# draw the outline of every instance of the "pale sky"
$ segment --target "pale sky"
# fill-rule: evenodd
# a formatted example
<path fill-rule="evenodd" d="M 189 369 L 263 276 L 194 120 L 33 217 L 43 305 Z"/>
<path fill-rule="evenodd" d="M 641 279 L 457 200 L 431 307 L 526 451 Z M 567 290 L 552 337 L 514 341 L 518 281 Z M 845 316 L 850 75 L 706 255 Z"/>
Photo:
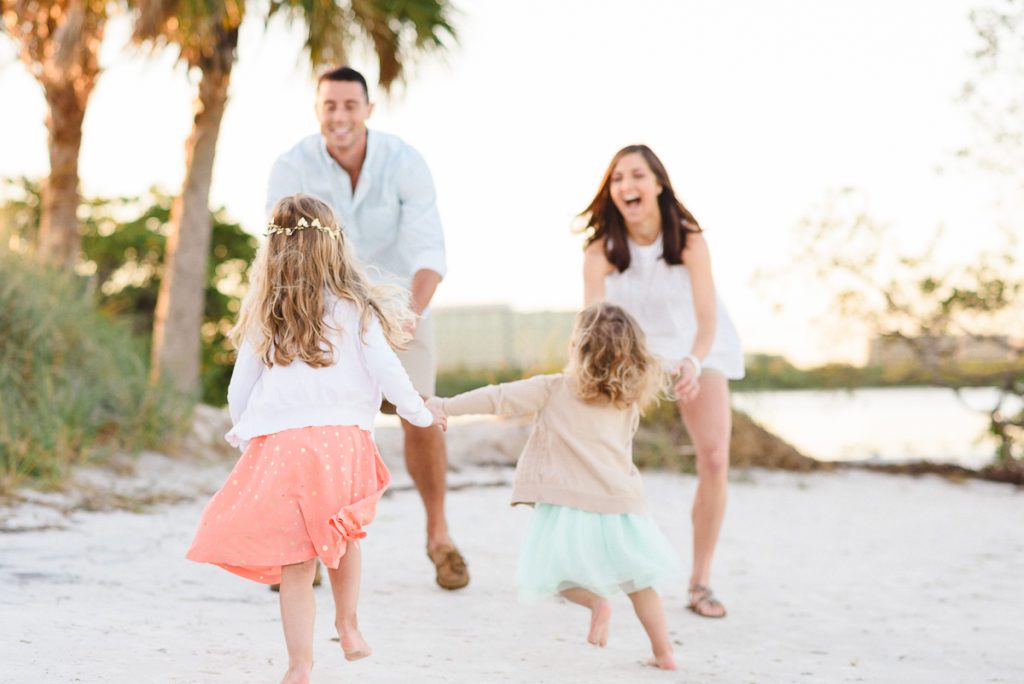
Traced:
<path fill-rule="evenodd" d="M 581 237 L 569 231 L 573 218 L 590 200 L 608 161 L 619 147 L 640 141 L 651 145 L 666 164 L 677 192 L 707 231 L 717 284 L 749 351 L 781 352 L 800 364 L 863 357 L 866 340 L 816 323 L 830 305 L 810 283 L 783 293 L 788 305 L 781 313 L 770 308 L 774 298 L 750 281 L 757 269 L 784 270 L 793 251 L 792 228 L 831 191 L 852 185 L 863 192 L 876 216 L 897 228 L 907 247 L 925 243 L 941 222 L 960 247 L 995 241 L 997 216 L 986 180 L 961 172 L 935 174 L 972 135 L 969 114 L 955 98 L 972 71 L 970 52 L 977 45 L 967 15 L 979 0 L 792 0 L 767 3 L 754 0 L 461 1 L 456 22 L 462 42 L 443 58 L 431 57 L 412 68 L 409 84 L 389 100 L 380 98 L 370 126 L 400 135 L 424 153 L 435 177 L 448 247 L 449 274 L 435 298 L 435 304 L 506 303 L 524 309 L 575 309 L 581 301 Z M 175 193 L 180 186 L 194 88 L 169 54 L 150 57 L 126 47 L 127 23 L 111 24 L 102 56 L 105 68 L 87 114 L 80 170 L 84 194 L 129 196 L 155 184 Z M 275 157 L 318 127 L 313 113 L 314 82 L 299 53 L 301 39 L 279 22 L 265 30 L 254 16 L 245 27 L 219 142 L 211 199 L 254 232 L 262 231 L 265 180 Z M 0 38 L 0 175 L 43 175 L 48 171 L 42 93 Z M 372 59 L 356 53 L 352 64 L 373 78 Z"/>

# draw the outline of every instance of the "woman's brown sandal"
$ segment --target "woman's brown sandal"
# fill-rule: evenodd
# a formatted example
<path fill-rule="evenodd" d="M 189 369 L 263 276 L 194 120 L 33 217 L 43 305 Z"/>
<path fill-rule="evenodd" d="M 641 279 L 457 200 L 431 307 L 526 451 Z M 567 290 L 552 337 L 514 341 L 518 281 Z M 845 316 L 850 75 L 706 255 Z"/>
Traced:
<path fill-rule="evenodd" d="M 715 597 L 711 589 L 704 585 L 697 584 L 692 586 L 689 590 L 690 598 L 688 609 L 701 617 L 714 618 L 723 618 L 727 615 L 723 604 Z"/>

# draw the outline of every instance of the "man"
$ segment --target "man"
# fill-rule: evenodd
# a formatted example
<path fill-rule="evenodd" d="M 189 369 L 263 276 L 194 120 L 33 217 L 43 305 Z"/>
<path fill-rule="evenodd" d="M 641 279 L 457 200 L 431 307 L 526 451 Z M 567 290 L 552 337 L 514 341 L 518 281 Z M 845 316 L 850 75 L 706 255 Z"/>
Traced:
<path fill-rule="evenodd" d="M 415 340 L 399 356 L 415 387 L 424 397 L 435 394 L 436 363 L 433 332 L 427 306 L 445 273 L 444 241 L 431 174 L 420 154 L 398 137 L 367 129 L 366 122 L 373 110 L 364 76 L 349 67 L 341 67 L 319 77 L 315 107 L 321 133 L 306 137 L 276 161 L 270 175 L 266 206 L 268 213 L 279 198 L 299 192 L 312 194 L 329 203 L 341 219 L 343 231 L 363 263 L 380 270 L 383 276 L 410 289 L 412 309 L 421 316 L 415 330 Z M 444 510 L 446 487 L 446 450 L 442 432 L 434 428 L 419 428 L 402 420 L 406 466 L 425 504 L 427 527 L 427 553 L 436 567 L 436 582 L 445 589 L 460 589 L 469 583 L 466 563 L 449 536 Z"/>

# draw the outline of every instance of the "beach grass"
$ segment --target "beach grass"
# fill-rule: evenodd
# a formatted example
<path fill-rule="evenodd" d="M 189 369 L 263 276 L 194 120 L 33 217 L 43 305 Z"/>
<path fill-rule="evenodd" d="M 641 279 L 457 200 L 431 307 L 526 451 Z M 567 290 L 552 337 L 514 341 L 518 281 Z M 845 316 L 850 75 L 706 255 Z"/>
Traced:
<path fill-rule="evenodd" d="M 132 452 L 159 445 L 165 449 L 186 424 L 191 407 L 163 385 L 150 386 L 143 341 L 134 338 L 127 326 L 99 313 L 84 278 L 39 266 L 27 255 L 4 250 L 0 252 L 0 423 L 0 494 L 28 481 L 42 487 L 60 487 L 71 465 L 100 459 L 116 450 Z"/>

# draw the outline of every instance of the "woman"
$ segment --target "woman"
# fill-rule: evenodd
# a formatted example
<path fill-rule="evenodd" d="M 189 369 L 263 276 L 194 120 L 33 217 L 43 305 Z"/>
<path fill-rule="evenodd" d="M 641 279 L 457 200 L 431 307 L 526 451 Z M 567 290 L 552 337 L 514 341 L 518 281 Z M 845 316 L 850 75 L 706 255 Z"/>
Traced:
<path fill-rule="evenodd" d="M 696 220 L 676 197 L 664 166 L 651 149 L 642 144 L 622 148 L 613 158 L 592 201 L 581 216 L 588 221 L 584 263 L 584 287 L 585 307 L 601 300 L 616 304 L 632 313 L 646 333 L 650 348 L 678 378 L 675 387 L 679 412 L 694 445 L 697 458 L 698 486 L 692 512 L 694 561 L 689 587 L 689 608 L 703 617 L 725 617 L 726 609 L 709 588 L 711 563 L 725 511 L 731 423 L 731 412 L 728 380 L 744 377 L 742 349 L 735 328 L 715 292 L 707 244 Z"/>

